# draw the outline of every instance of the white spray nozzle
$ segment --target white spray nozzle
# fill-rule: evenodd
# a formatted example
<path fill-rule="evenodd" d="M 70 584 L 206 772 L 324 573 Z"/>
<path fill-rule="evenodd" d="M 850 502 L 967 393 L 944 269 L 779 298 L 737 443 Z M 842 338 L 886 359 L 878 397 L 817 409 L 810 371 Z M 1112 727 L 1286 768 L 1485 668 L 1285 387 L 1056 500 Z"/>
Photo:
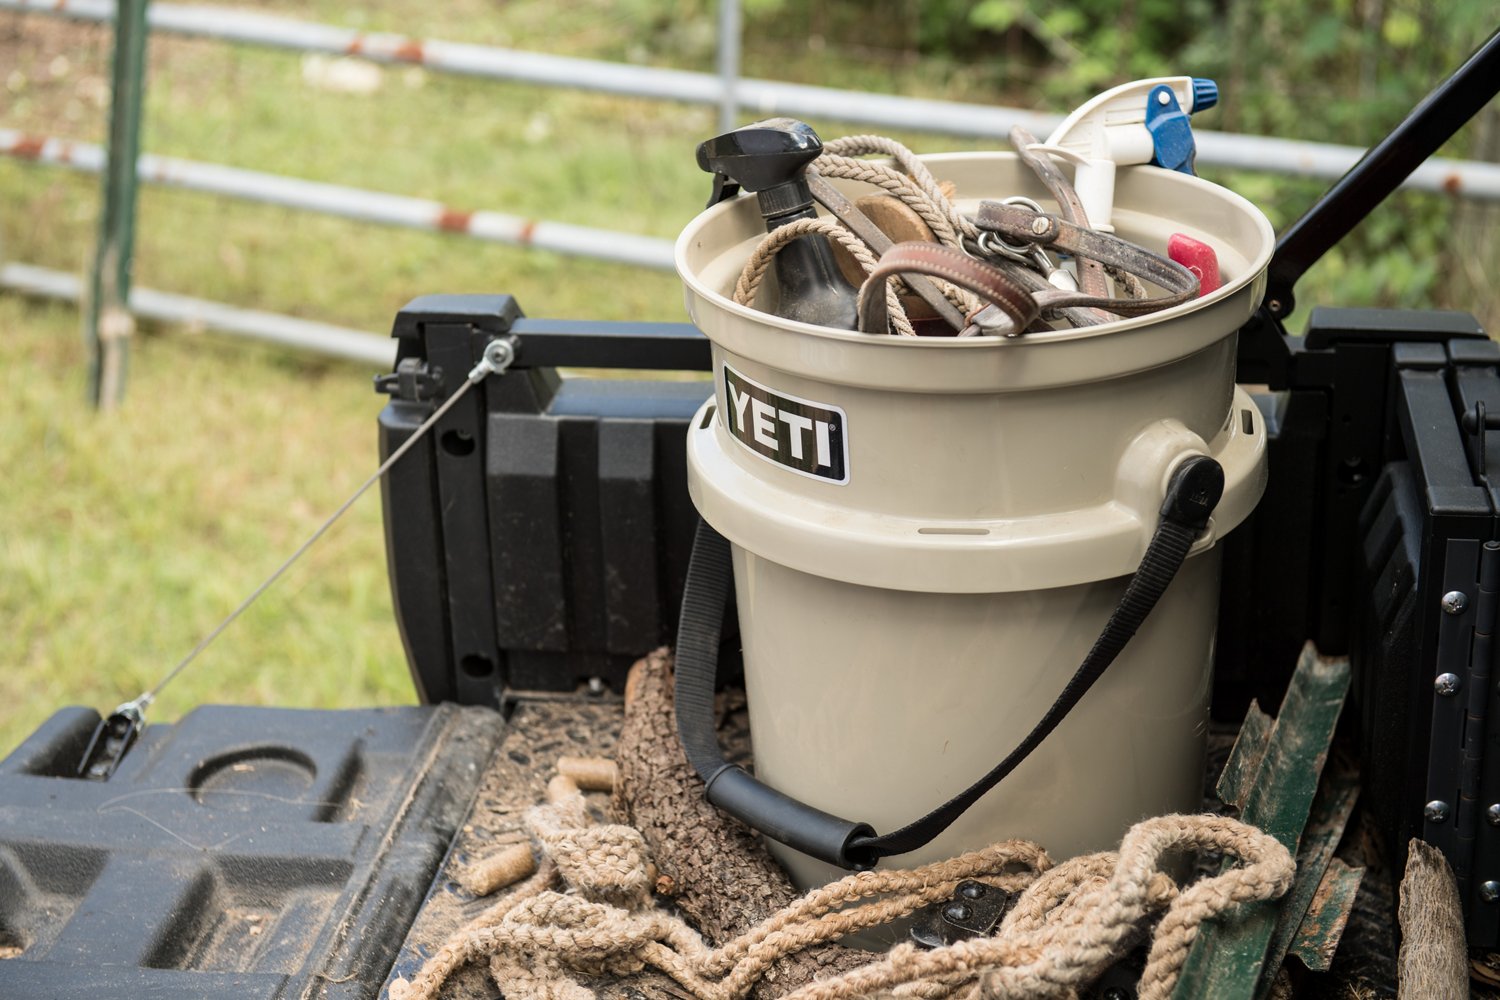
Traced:
<path fill-rule="evenodd" d="M 1092 227 L 1104 231 L 1113 231 L 1112 218 L 1116 166 L 1152 163 L 1192 173 L 1193 143 L 1186 116 L 1215 105 L 1218 97 L 1217 86 L 1210 80 L 1181 76 L 1138 80 L 1105 91 L 1074 110 L 1043 144 L 1033 148 L 1049 152 L 1077 164 L 1074 184 Z"/>

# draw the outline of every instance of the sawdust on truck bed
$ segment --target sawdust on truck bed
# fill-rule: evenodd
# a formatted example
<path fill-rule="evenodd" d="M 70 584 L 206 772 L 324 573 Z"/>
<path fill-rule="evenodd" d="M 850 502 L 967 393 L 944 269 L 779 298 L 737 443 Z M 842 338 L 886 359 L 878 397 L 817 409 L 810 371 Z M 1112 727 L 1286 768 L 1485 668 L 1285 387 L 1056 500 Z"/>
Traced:
<path fill-rule="evenodd" d="M 499 896 L 476 898 L 461 887 L 456 877 L 469 863 L 484 859 L 507 845 L 529 840 L 522 821 L 527 810 L 545 800 L 545 789 L 560 756 L 611 756 L 618 741 L 624 708 L 619 699 L 570 699 L 522 701 L 515 707 L 494 760 L 483 778 L 473 806 L 423 908 L 415 920 L 392 972 L 409 976 L 459 928 L 492 905 Z M 474 962 L 454 973 L 439 995 L 445 1000 L 492 1000 L 502 995 L 490 979 L 487 963 Z M 608 795 L 592 794 L 589 799 L 603 809 L 607 807 Z"/>

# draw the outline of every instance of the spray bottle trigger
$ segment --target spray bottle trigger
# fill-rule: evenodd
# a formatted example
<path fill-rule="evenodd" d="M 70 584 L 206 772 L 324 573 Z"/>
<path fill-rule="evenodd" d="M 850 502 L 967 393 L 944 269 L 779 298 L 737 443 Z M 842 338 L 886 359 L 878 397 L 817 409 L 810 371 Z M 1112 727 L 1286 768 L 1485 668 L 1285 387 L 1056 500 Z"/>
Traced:
<path fill-rule="evenodd" d="M 1148 95 L 1144 124 L 1152 139 L 1154 153 L 1152 163 L 1166 168 L 1193 175 L 1196 149 L 1188 114 L 1183 111 L 1171 86 L 1157 85 Z"/>
<path fill-rule="evenodd" d="M 738 182 L 724 174 L 715 172 L 713 176 L 713 189 L 706 208 L 710 208 L 719 203 L 737 196 L 741 188 Z"/>

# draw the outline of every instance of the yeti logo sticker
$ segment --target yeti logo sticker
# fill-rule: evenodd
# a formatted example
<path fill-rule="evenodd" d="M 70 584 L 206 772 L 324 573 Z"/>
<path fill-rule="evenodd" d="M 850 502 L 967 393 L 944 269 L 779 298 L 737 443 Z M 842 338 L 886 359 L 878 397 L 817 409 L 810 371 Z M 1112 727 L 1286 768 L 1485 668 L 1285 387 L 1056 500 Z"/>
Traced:
<path fill-rule="evenodd" d="M 836 407 L 778 393 L 740 374 L 726 364 L 723 368 L 726 407 L 724 413 L 727 428 L 735 439 L 758 456 L 799 474 L 842 486 L 850 481 L 844 410 Z"/>

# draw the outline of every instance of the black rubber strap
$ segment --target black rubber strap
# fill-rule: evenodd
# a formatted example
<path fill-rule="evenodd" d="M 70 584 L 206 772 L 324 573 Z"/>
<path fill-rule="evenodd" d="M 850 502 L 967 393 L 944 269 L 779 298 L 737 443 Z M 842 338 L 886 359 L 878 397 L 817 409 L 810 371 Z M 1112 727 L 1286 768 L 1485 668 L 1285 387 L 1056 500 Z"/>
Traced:
<path fill-rule="evenodd" d="M 930 842 L 1019 765 L 1036 749 L 1087 693 L 1137 632 L 1170 584 L 1223 494 L 1223 469 L 1209 456 L 1193 456 L 1180 463 L 1172 475 L 1157 527 L 1138 568 L 1098 638 L 1054 703 L 1016 748 L 979 780 L 923 817 L 889 834 L 877 835 L 867 824 L 840 819 L 777 792 L 725 760 L 716 737 L 714 706 L 721 630 L 733 574 L 728 542 L 704 522 L 700 522 L 687 576 L 676 654 L 675 695 L 678 731 L 689 759 L 705 783 L 707 800 L 764 834 L 803 853 L 846 869 L 871 868 L 880 858 L 910 852 Z"/>

